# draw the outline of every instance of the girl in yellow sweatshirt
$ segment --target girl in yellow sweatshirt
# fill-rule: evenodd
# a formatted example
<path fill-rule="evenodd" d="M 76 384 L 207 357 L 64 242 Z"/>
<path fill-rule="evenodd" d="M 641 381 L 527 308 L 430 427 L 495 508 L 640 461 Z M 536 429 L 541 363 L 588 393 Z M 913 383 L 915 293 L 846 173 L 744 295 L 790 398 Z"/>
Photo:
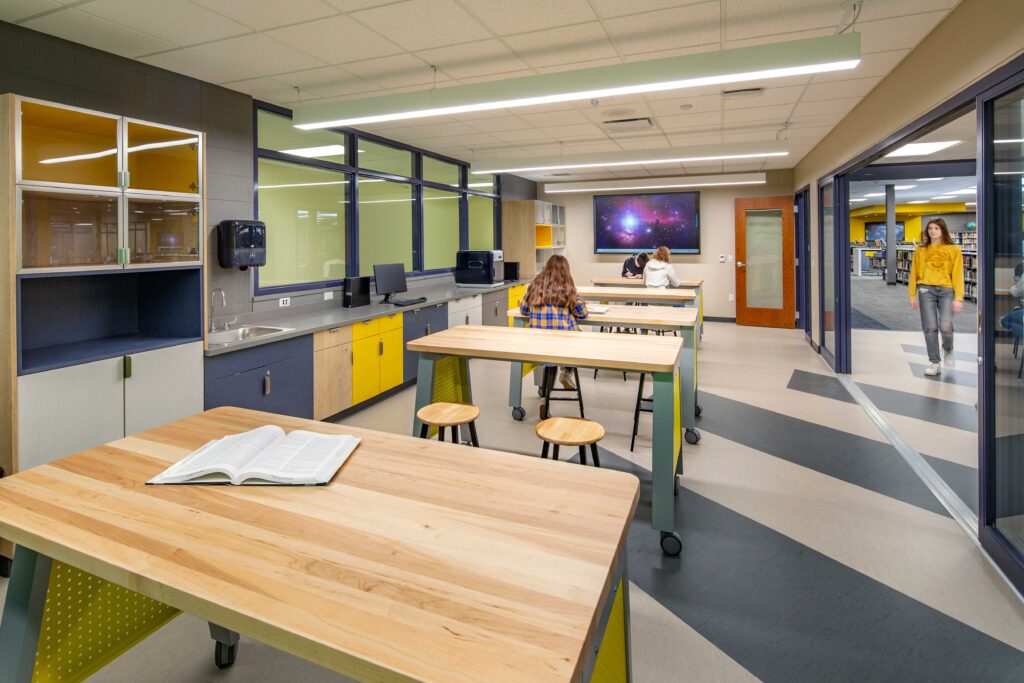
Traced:
<path fill-rule="evenodd" d="M 919 309 L 930 363 L 924 374 L 933 377 L 941 372 L 940 360 L 947 367 L 955 367 L 955 358 L 953 348 L 953 314 L 961 311 L 963 304 L 963 266 L 962 255 L 959 245 L 954 244 L 945 221 L 939 217 L 928 223 L 922 241 L 915 250 L 910 270 L 908 288 L 911 306 Z M 938 335 L 941 331 L 943 357 L 940 359 Z"/>

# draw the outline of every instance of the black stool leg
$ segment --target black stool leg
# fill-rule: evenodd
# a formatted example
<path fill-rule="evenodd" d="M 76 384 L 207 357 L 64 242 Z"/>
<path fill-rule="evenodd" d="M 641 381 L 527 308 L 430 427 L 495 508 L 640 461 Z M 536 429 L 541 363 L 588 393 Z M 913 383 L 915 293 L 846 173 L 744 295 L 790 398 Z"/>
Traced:
<path fill-rule="evenodd" d="M 475 420 L 468 423 L 470 434 L 471 442 L 474 447 L 479 447 L 479 443 L 475 425 Z"/>
<path fill-rule="evenodd" d="M 600 462 L 598 453 L 597 444 L 593 442 L 590 446 L 591 453 L 593 462 L 596 467 L 600 467 Z"/>
<path fill-rule="evenodd" d="M 442 442 L 445 440 L 445 427 L 438 427 L 438 440 Z"/>
<path fill-rule="evenodd" d="M 552 459 L 554 460 L 558 460 L 559 458 L 559 446 L 558 444 L 554 444 L 553 452 L 552 455 Z"/>
<path fill-rule="evenodd" d="M 425 423 L 421 424 L 420 437 L 426 439 L 429 433 L 429 425 Z"/>
<path fill-rule="evenodd" d="M 582 397 L 582 389 L 579 376 L 578 369 L 574 367 L 573 372 L 577 390 L 577 399 L 579 404 L 580 416 L 582 418 L 584 418 L 584 407 Z"/>
<path fill-rule="evenodd" d="M 583 465 L 587 465 L 586 450 L 585 446 L 581 445 L 580 447 L 579 445 L 580 463 Z"/>
<path fill-rule="evenodd" d="M 549 453 L 549 448 L 550 444 L 546 441 L 543 441 L 542 448 L 541 458 L 547 458 Z"/>
<path fill-rule="evenodd" d="M 459 425 L 452 425 L 450 429 L 451 429 L 451 441 L 454 445 L 459 443 Z"/>
<path fill-rule="evenodd" d="M 635 406 L 633 426 L 631 439 L 630 452 L 634 451 L 635 438 L 637 434 L 640 410 L 642 400 L 645 377 L 645 373 L 641 373 L 638 388 L 638 392 Z"/>
<path fill-rule="evenodd" d="M 550 417 L 549 409 L 550 403 L 550 399 L 555 380 L 558 370 L 558 366 L 546 366 L 544 374 L 544 384 L 545 388 L 544 395 L 544 419 Z"/>

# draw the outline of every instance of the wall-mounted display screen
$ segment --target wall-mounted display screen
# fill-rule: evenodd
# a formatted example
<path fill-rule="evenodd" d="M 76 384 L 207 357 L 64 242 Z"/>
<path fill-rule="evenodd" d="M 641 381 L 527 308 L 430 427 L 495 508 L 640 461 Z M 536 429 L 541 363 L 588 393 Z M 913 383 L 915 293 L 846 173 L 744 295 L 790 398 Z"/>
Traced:
<path fill-rule="evenodd" d="M 874 223 L 865 223 L 865 241 L 886 241 L 886 223 L 882 222 L 876 222 Z M 901 241 L 905 239 L 904 222 L 896 222 L 896 234 L 897 240 Z"/>
<path fill-rule="evenodd" d="M 652 251 L 659 246 L 667 246 L 672 253 L 687 254 L 700 254 L 699 192 L 627 195 L 594 195 L 594 223 L 595 253 L 634 253 L 640 251 Z"/>

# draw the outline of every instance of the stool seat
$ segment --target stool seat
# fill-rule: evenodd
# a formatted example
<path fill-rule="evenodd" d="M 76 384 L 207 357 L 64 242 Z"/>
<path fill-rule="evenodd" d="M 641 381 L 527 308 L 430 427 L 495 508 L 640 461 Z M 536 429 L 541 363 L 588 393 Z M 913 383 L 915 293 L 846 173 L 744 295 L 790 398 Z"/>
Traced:
<path fill-rule="evenodd" d="M 432 426 L 447 427 L 466 424 L 474 421 L 480 416 L 480 410 L 475 405 L 444 402 L 436 402 L 423 407 L 417 411 L 416 416 L 419 421 Z"/>
<path fill-rule="evenodd" d="M 558 445 L 573 446 L 581 446 L 595 444 L 605 436 L 605 430 L 602 425 L 594 421 L 580 418 L 562 417 L 555 417 L 543 420 L 537 425 L 535 430 L 538 437 L 547 442 Z"/>

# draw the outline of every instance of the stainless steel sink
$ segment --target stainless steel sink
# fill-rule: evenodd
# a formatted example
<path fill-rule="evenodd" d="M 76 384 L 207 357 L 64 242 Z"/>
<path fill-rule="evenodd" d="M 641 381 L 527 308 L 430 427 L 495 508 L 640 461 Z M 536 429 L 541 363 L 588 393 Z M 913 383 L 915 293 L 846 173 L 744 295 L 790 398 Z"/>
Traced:
<path fill-rule="evenodd" d="M 222 345 L 270 336 L 292 331 L 294 328 L 263 326 L 253 325 L 251 326 L 243 326 L 238 328 L 215 332 L 209 334 L 208 339 L 209 344 L 214 345 Z"/>

